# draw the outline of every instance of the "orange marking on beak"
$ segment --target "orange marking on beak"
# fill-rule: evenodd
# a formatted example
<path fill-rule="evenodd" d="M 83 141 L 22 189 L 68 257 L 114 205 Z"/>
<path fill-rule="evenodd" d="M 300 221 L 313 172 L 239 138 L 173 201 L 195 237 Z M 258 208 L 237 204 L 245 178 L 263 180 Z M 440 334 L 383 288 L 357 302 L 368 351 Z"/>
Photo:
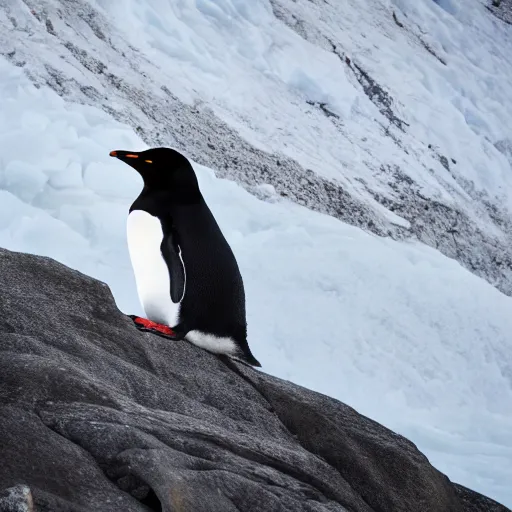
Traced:
<path fill-rule="evenodd" d="M 109 154 L 109 156 L 114 157 L 116 157 L 117 156 L 117 152 L 115 151 L 111 151 Z"/>
<path fill-rule="evenodd" d="M 152 160 L 145 160 L 146 163 L 148 163 L 152 164 L 153 163 Z"/>
<path fill-rule="evenodd" d="M 127 158 L 139 158 L 139 156 L 134 154 L 128 154 L 124 156 Z"/>

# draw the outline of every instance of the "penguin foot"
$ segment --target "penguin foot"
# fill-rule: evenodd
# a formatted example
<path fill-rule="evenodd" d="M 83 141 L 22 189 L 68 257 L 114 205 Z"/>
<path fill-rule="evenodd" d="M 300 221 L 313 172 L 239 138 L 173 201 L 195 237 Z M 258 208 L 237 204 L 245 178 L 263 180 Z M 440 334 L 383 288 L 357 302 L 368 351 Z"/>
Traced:
<path fill-rule="evenodd" d="M 147 332 L 152 332 L 156 334 L 163 335 L 166 337 L 171 337 L 173 338 L 177 336 L 176 332 L 168 326 L 151 321 L 151 320 L 140 317 L 134 315 L 130 315 L 130 317 L 133 321 L 135 325 L 139 330 Z"/>

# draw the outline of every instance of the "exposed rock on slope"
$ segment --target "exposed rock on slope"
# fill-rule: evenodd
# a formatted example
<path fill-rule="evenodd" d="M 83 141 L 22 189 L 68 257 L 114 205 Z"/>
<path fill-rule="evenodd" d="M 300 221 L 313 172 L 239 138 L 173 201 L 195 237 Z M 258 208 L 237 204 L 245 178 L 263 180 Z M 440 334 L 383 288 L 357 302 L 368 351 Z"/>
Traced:
<path fill-rule="evenodd" d="M 492 0 L 487 6 L 488 9 L 500 19 L 507 23 L 512 25 L 512 0 Z"/>
<path fill-rule="evenodd" d="M 507 511 L 505 507 L 453 483 L 432 467 L 412 443 L 335 400 L 230 361 L 218 358 L 185 342 L 176 343 L 134 330 L 131 321 L 117 310 L 107 286 L 59 264 L 50 259 L 0 250 L 0 381 L 0 511 L 39 510 L 56 512 L 115 511 L 329 511 Z"/>

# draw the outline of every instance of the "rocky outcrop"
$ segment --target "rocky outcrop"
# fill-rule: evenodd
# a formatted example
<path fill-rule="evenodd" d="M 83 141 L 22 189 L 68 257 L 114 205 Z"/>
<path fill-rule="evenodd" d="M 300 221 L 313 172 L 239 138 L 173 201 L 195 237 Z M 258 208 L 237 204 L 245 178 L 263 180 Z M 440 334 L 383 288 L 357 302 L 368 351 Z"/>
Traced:
<path fill-rule="evenodd" d="M 504 22 L 512 26 L 512 0 L 492 0 L 491 2 L 487 3 L 486 7 L 496 16 Z"/>
<path fill-rule="evenodd" d="M 506 511 L 505 507 L 454 483 L 430 465 L 414 444 L 337 401 L 227 359 L 212 355 L 185 342 L 174 342 L 140 331 L 116 307 L 108 287 L 50 259 L 0 250 L 0 511 L 103 512 L 310 511 L 393 512 Z"/>

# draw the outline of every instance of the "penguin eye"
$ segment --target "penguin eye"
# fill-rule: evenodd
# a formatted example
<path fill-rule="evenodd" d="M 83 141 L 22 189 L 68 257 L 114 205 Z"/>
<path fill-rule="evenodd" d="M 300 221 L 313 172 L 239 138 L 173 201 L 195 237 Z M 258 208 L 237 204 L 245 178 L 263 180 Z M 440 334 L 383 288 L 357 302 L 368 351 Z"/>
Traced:
<path fill-rule="evenodd" d="M 152 160 L 145 160 L 146 163 L 148 163 L 152 164 L 153 163 Z"/>

